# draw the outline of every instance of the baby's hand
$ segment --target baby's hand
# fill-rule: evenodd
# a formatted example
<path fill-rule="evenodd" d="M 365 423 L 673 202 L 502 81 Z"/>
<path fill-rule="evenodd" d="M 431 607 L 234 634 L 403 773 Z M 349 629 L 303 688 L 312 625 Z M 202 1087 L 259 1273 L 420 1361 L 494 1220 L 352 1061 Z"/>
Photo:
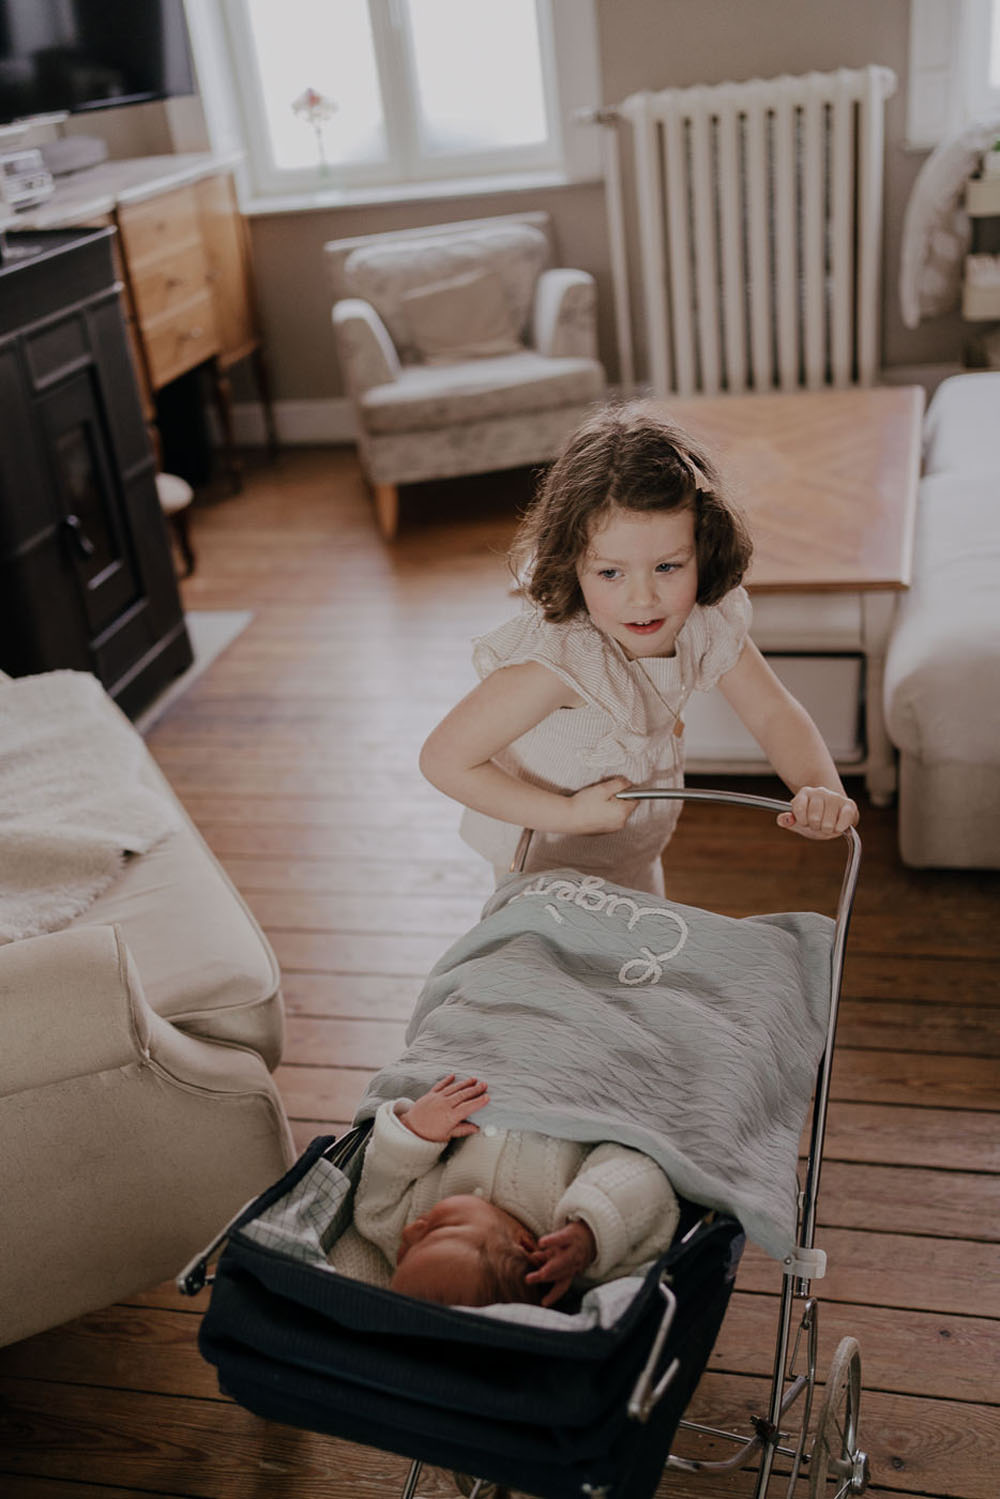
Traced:
<path fill-rule="evenodd" d="M 457 1083 L 453 1073 L 438 1082 L 424 1095 L 398 1116 L 404 1125 L 423 1139 L 441 1143 L 477 1132 L 478 1126 L 467 1121 L 469 1115 L 485 1106 L 489 1101 L 486 1083 L 473 1078 Z"/>
<path fill-rule="evenodd" d="M 596 1258 L 596 1244 L 590 1228 L 582 1221 L 574 1220 L 557 1230 L 540 1238 L 531 1259 L 537 1267 L 526 1275 L 526 1283 L 553 1282 L 552 1287 L 544 1297 L 541 1304 L 546 1307 L 554 1305 L 566 1294 L 575 1275 L 582 1273 Z"/>
<path fill-rule="evenodd" d="M 859 814 L 856 803 L 844 794 L 821 787 L 807 787 L 800 789 L 792 799 L 789 811 L 781 813 L 777 819 L 778 825 L 811 839 L 828 839 L 839 835 L 858 822 Z"/>
<path fill-rule="evenodd" d="M 638 804 L 635 800 L 617 800 L 617 793 L 630 788 L 631 784 L 625 777 L 617 776 L 583 788 L 572 795 L 569 799 L 571 810 L 571 825 L 566 831 L 575 834 L 595 834 L 616 832 L 622 829 Z"/>

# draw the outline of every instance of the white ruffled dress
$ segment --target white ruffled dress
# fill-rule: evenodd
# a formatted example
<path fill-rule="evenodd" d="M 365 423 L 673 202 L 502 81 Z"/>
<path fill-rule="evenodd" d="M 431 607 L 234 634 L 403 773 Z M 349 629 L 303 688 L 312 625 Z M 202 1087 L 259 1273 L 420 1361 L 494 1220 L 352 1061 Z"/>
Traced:
<path fill-rule="evenodd" d="M 552 791 L 569 792 L 618 774 L 637 786 L 681 786 L 684 768 L 683 711 L 692 691 L 709 691 L 737 662 L 746 640 L 752 612 L 747 592 L 740 586 L 712 606 L 695 606 L 678 635 L 673 656 L 630 660 L 616 642 L 599 630 L 584 611 L 563 624 L 550 623 L 536 610 L 525 611 L 474 643 L 473 663 L 481 679 L 503 666 L 535 661 L 549 668 L 585 700 L 582 707 L 556 710 L 493 758 L 508 773 Z M 640 801 L 624 829 L 616 833 L 595 835 L 533 834 L 525 865 L 526 873 L 567 866 L 637 890 L 663 895 L 662 854 L 680 815 L 680 801 Z M 498 882 L 508 874 L 522 829 L 466 808 L 459 828 L 463 840 L 492 863 Z"/>

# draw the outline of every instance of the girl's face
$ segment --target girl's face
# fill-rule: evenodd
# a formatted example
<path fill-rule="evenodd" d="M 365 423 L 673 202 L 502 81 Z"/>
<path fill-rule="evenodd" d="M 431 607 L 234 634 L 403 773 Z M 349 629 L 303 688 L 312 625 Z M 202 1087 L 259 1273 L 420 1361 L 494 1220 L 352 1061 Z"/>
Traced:
<path fill-rule="evenodd" d="M 588 613 L 596 626 L 620 645 L 630 659 L 673 655 L 676 637 L 696 602 L 698 583 L 693 508 L 687 507 L 678 510 L 641 512 L 617 509 L 591 532 L 588 548 L 577 562 L 577 573 Z"/>

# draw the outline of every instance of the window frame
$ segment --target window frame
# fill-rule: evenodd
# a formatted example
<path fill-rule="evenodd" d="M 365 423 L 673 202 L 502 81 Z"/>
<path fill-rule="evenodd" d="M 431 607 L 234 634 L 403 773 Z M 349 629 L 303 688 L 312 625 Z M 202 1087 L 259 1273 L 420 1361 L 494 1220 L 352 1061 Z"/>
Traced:
<path fill-rule="evenodd" d="M 270 203 L 305 206 L 318 200 L 328 203 L 448 195 L 528 185 L 533 181 L 580 181 L 600 178 L 599 132 L 577 119 L 577 112 L 595 105 L 601 98 L 597 43 L 596 0 L 536 0 L 550 140 L 542 147 L 508 148 L 496 153 L 471 153 L 437 162 L 419 161 L 412 156 L 401 164 L 397 160 L 321 173 L 318 167 L 305 170 L 276 169 L 270 161 L 270 146 L 262 109 L 253 107 L 253 89 L 260 89 L 243 0 L 191 0 L 186 0 L 192 43 L 210 137 L 214 148 L 231 150 L 236 143 L 246 153 L 242 181 L 245 196 Z M 387 25 L 393 0 L 368 0 L 374 17 Z M 405 113 L 390 121 L 387 108 L 387 134 L 407 138 Z M 240 79 L 254 79 L 251 87 L 241 87 Z"/>
<path fill-rule="evenodd" d="M 990 88 L 988 78 L 992 13 L 1000 0 L 911 0 L 906 142 L 909 149 L 930 150 L 979 117 L 995 113 L 1000 117 L 1000 87 Z"/>

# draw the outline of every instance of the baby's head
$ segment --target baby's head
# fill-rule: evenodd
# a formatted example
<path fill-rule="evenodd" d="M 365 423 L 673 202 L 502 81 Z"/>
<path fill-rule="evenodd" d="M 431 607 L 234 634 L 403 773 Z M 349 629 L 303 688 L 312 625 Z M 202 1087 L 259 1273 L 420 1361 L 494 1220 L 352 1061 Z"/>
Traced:
<path fill-rule="evenodd" d="M 524 1224 L 492 1203 L 473 1195 L 456 1195 L 442 1199 L 427 1212 L 404 1229 L 390 1288 L 406 1295 L 451 1305 L 480 1306 L 504 1302 L 538 1302 L 542 1291 L 525 1283 L 536 1241 Z"/>
<path fill-rule="evenodd" d="M 511 564 L 523 590 L 551 622 L 564 622 L 586 607 L 577 572 L 598 532 L 617 514 L 691 511 L 697 573 L 697 604 L 713 605 L 740 583 L 751 559 L 752 545 L 744 520 L 725 494 L 720 474 L 709 456 L 684 431 L 658 416 L 652 407 L 638 402 L 604 407 L 574 433 L 546 475 L 537 498 L 521 523 L 511 554 Z"/>

